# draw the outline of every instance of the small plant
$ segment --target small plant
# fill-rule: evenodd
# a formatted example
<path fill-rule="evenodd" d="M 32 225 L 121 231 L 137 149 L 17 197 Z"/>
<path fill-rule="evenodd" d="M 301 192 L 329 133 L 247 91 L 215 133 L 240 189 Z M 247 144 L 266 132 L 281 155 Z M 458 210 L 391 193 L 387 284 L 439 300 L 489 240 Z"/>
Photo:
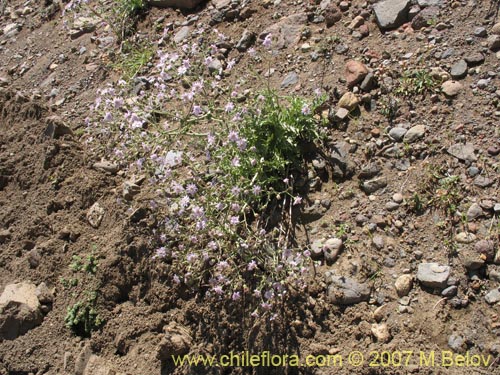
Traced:
<path fill-rule="evenodd" d="M 82 270 L 83 268 L 83 261 L 81 257 L 76 255 L 73 255 L 72 257 L 72 261 L 69 267 L 74 272 L 78 272 Z"/>
<path fill-rule="evenodd" d="M 127 81 L 129 81 L 135 77 L 147 63 L 151 60 L 154 55 L 153 47 L 146 45 L 134 45 L 130 43 L 124 43 L 122 50 L 118 57 L 118 61 L 112 64 L 113 68 L 120 72 L 123 78 Z"/>
<path fill-rule="evenodd" d="M 65 317 L 65 323 L 68 328 L 72 330 L 75 334 L 86 337 L 90 336 L 91 332 L 99 328 L 103 322 L 98 313 L 96 308 L 97 292 L 91 292 L 86 300 L 77 302 L 72 306 L 67 308 L 67 313 Z"/>
<path fill-rule="evenodd" d="M 425 95 L 434 92 L 440 82 L 440 81 L 432 76 L 427 70 L 423 69 L 416 69 L 418 70 L 408 71 L 404 73 L 402 78 L 400 78 L 399 83 L 399 87 L 395 90 L 395 94 L 402 97 L 409 98 L 418 95 Z"/>

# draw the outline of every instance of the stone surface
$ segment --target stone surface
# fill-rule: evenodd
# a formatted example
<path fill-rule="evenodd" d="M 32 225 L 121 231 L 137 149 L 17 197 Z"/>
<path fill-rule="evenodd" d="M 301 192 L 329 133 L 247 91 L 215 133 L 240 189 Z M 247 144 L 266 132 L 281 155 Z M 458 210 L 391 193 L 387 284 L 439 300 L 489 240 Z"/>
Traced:
<path fill-rule="evenodd" d="M 257 36 L 255 33 L 245 29 L 240 39 L 236 45 L 236 49 L 240 52 L 244 52 L 247 50 L 255 43 Z"/>
<path fill-rule="evenodd" d="M 477 161 L 477 157 L 474 153 L 475 147 L 473 144 L 469 143 L 461 144 L 463 143 L 458 143 L 451 146 L 447 149 L 447 152 L 454 157 L 460 160 L 465 161 L 472 162 Z"/>
<path fill-rule="evenodd" d="M 473 233 L 465 232 L 460 232 L 455 236 L 455 240 L 459 243 L 463 243 L 466 244 L 471 243 L 475 241 L 476 237 Z"/>
<path fill-rule="evenodd" d="M 156 358 L 160 360 L 171 360 L 171 355 L 183 355 L 188 353 L 192 344 L 192 339 L 188 329 L 176 322 L 172 322 L 163 328 L 163 337 L 157 348 L 156 354 Z"/>
<path fill-rule="evenodd" d="M 500 35 L 490 35 L 487 39 L 487 44 L 489 49 L 494 52 L 499 50 L 500 48 Z"/>
<path fill-rule="evenodd" d="M 461 59 L 452 65 L 450 72 L 451 77 L 455 80 L 458 79 L 464 78 L 467 74 L 468 66 L 467 67 L 467 62 L 465 60 Z"/>
<path fill-rule="evenodd" d="M 41 323 L 43 318 L 40 308 L 40 303 L 37 297 L 35 285 L 27 282 L 7 285 L 0 297 L 0 339 L 13 340 L 19 336 L 24 334 Z"/>
<path fill-rule="evenodd" d="M 281 83 L 281 88 L 286 88 L 294 85 L 298 83 L 299 79 L 298 75 L 294 72 L 290 72 L 283 80 Z"/>
<path fill-rule="evenodd" d="M 362 63 L 358 61 L 354 60 L 349 60 L 345 66 L 345 77 L 348 87 L 352 87 L 361 82 L 365 77 L 368 73 L 367 67 Z"/>
<path fill-rule="evenodd" d="M 486 294 L 485 299 L 488 304 L 493 305 L 499 302 L 500 302 L 500 288 L 496 288 L 491 290 Z"/>
<path fill-rule="evenodd" d="M 382 30 L 385 30 L 399 27 L 408 20 L 408 11 L 412 2 L 408 0 L 383 0 L 376 3 L 374 7 L 374 11 L 377 23 Z"/>
<path fill-rule="evenodd" d="M 362 183 L 361 187 L 364 192 L 368 194 L 371 194 L 387 186 L 387 178 L 383 177 L 366 181 Z"/>
<path fill-rule="evenodd" d="M 390 341 L 391 340 L 391 336 L 389 328 L 387 324 L 386 323 L 382 323 L 378 324 L 374 323 L 371 327 L 371 331 L 373 335 L 377 340 L 377 342 L 386 343 Z"/>
<path fill-rule="evenodd" d="M 95 228 L 99 227 L 103 218 L 105 211 L 103 207 L 97 202 L 96 201 L 89 209 L 87 213 L 87 219 L 91 226 Z"/>
<path fill-rule="evenodd" d="M 439 8 L 431 6 L 424 9 L 415 16 L 412 20 L 411 25 L 414 30 L 418 30 L 429 26 L 433 22 L 437 21 L 439 14 Z"/>
<path fill-rule="evenodd" d="M 454 97 L 458 95 L 461 91 L 463 87 L 459 82 L 451 80 L 444 82 L 441 87 L 442 92 L 447 96 L 450 97 Z"/>
<path fill-rule="evenodd" d="M 359 101 L 358 97 L 353 93 L 351 92 L 346 92 L 340 99 L 338 103 L 338 107 L 344 108 L 350 111 L 351 111 L 358 107 Z"/>
<path fill-rule="evenodd" d="M 466 216 L 468 221 L 472 221 L 482 216 L 483 216 L 484 213 L 480 205 L 476 203 L 474 203 L 468 208 Z"/>
<path fill-rule="evenodd" d="M 402 142 L 406 133 L 408 132 L 408 130 L 404 128 L 400 127 L 394 127 L 396 128 L 392 128 L 388 133 L 391 138 L 398 142 Z"/>
<path fill-rule="evenodd" d="M 484 239 L 483 240 L 479 240 L 474 246 L 475 251 L 479 254 L 484 256 L 485 259 L 490 262 L 494 260 L 496 252 L 495 245 L 495 244 L 492 240 L 488 240 Z"/>
<path fill-rule="evenodd" d="M 176 44 L 180 44 L 185 41 L 188 37 L 191 31 L 191 27 L 187 26 L 183 26 L 176 32 L 173 39 Z"/>
<path fill-rule="evenodd" d="M 429 288 L 436 289 L 443 289 L 447 287 L 447 282 L 450 275 L 450 267 L 448 266 L 441 265 L 437 263 L 421 263 L 418 267 L 417 278 L 422 285 Z"/>
<path fill-rule="evenodd" d="M 347 305 L 359 303 L 368 300 L 370 295 L 370 289 L 366 284 L 362 284 L 348 277 L 331 275 L 327 272 L 327 284 L 329 284 L 328 291 L 328 298 L 331 303 L 342 305 Z"/>
<path fill-rule="evenodd" d="M 423 125 L 416 125 L 409 129 L 404 136 L 404 142 L 408 143 L 412 143 L 418 140 L 424 136 L 426 129 L 427 128 Z"/>
<path fill-rule="evenodd" d="M 395 288 L 397 293 L 399 297 L 403 297 L 408 295 L 410 292 L 413 286 L 413 277 L 410 275 L 405 274 L 398 277 L 395 282 Z"/>
<path fill-rule="evenodd" d="M 342 239 L 338 238 L 331 238 L 327 240 L 326 240 L 323 246 L 323 252 L 325 260 L 330 264 L 336 261 L 343 247 L 343 243 Z"/>

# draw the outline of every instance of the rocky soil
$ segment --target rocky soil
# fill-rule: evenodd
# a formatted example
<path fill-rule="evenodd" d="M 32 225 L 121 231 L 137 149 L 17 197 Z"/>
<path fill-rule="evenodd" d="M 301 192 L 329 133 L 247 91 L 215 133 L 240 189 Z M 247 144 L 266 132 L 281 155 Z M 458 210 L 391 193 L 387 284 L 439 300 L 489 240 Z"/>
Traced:
<path fill-rule="evenodd" d="M 78 20 L 69 28 L 62 13 L 65 4 L 50 0 L 39 2 L 13 0 L 0 6 L 0 265 L 0 374 L 189 374 L 193 373 L 318 374 L 442 374 L 500 373 L 500 22 L 497 1 L 398 0 L 366 1 L 210 0 L 189 10 L 149 7 L 141 17 L 132 39 L 139 41 L 158 40 L 161 36 L 180 44 L 193 38 L 198 27 L 214 28 L 230 37 L 219 62 L 225 67 L 232 58 L 236 62 L 227 84 L 251 69 L 282 93 L 311 96 L 317 87 L 330 94 L 323 115 L 330 120 L 327 154 L 316 155 L 309 163 L 307 182 L 309 189 L 300 217 L 297 241 L 318 263 L 304 293 L 285 306 L 279 319 L 258 321 L 223 303 L 212 305 L 197 296 L 187 294 L 162 278 L 158 265 L 152 259 L 151 231 L 154 226 L 147 206 L 155 190 L 142 181 L 134 181 L 131 188 L 128 171 L 95 156 L 82 139 L 86 117 L 99 89 L 121 77 L 112 61 L 120 52 L 103 24 Z M 350 351 L 443 350 L 492 356 L 490 365 L 475 369 L 422 367 L 416 360 L 407 367 L 374 368 L 369 366 L 332 368 L 175 368 L 170 359 L 172 354 L 222 354 L 245 349 L 293 354 L 342 354 L 346 358 Z M 89 337 L 76 336 L 66 325 L 67 309 L 87 296 L 89 288 L 100 292 L 95 306 L 104 324 Z M 254 66 L 247 50 L 258 47 L 270 32 L 273 36 L 273 54 L 268 65 Z M 151 65 L 146 64 L 137 75 L 146 74 Z"/>

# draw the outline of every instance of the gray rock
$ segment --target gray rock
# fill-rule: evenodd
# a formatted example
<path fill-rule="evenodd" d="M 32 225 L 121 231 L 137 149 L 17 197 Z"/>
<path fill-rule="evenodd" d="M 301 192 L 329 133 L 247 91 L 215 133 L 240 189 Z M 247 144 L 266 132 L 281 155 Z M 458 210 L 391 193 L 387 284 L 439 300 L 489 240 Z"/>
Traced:
<path fill-rule="evenodd" d="M 47 124 L 44 133 L 45 136 L 51 138 L 56 139 L 66 135 L 73 135 L 72 131 L 69 126 L 67 126 L 59 116 L 54 115 L 47 118 L 46 122 Z"/>
<path fill-rule="evenodd" d="M 467 67 L 467 62 L 465 60 L 461 59 L 454 64 L 452 66 L 450 72 L 451 77 L 454 79 L 459 79 L 463 78 L 467 75 L 468 65 Z"/>
<path fill-rule="evenodd" d="M 441 293 L 441 295 L 444 297 L 450 298 L 455 296 L 456 295 L 458 291 L 458 287 L 454 285 L 444 289 Z"/>
<path fill-rule="evenodd" d="M 487 31 L 485 27 L 479 26 L 481 27 L 476 27 L 473 32 L 474 36 L 479 37 L 486 37 L 487 35 Z"/>
<path fill-rule="evenodd" d="M 472 52 L 464 57 L 464 60 L 467 62 L 468 66 L 474 66 L 479 65 L 483 63 L 485 59 L 485 56 L 480 52 Z"/>
<path fill-rule="evenodd" d="M 478 241 L 474 246 L 475 251 L 485 257 L 487 261 L 492 261 L 495 257 L 496 250 L 495 249 L 495 243 L 491 240 L 487 240 L 483 239 L 483 240 Z"/>
<path fill-rule="evenodd" d="M 500 214 L 500 203 L 496 203 L 493 208 L 494 213 L 496 214 Z"/>
<path fill-rule="evenodd" d="M 369 72 L 365 77 L 361 83 L 360 86 L 361 90 L 368 92 L 372 90 L 375 86 L 375 77 L 373 73 L 374 72 Z"/>
<path fill-rule="evenodd" d="M 46 282 L 41 282 L 36 288 L 35 293 L 38 299 L 41 304 L 52 304 L 53 302 L 54 297 L 53 292 L 49 289 L 45 283 Z"/>
<path fill-rule="evenodd" d="M 463 259 L 464 268 L 465 267 L 467 271 L 471 272 L 476 271 L 480 269 L 484 266 L 485 262 L 481 259 L 479 257 L 467 256 Z"/>
<path fill-rule="evenodd" d="M 40 308 L 41 306 L 36 294 L 36 285 L 24 282 L 7 285 L 0 297 L 0 339 L 13 340 L 27 332 L 41 323 L 43 318 Z"/>
<path fill-rule="evenodd" d="M 416 30 L 418 30 L 428 26 L 433 22 L 437 20 L 439 13 L 439 8 L 432 6 L 424 9 L 415 16 L 412 20 L 412 28 Z"/>
<path fill-rule="evenodd" d="M 12 23 L 8 24 L 4 27 L 3 32 L 4 36 L 8 38 L 12 37 L 18 34 L 19 30 L 21 29 L 21 25 L 17 23 Z"/>
<path fill-rule="evenodd" d="M 493 185 L 494 181 L 494 180 L 482 175 L 478 175 L 474 180 L 474 185 L 479 186 L 477 187 L 485 188 L 490 186 Z"/>
<path fill-rule="evenodd" d="M 500 302 L 500 288 L 496 288 L 491 290 L 486 294 L 485 299 L 488 304 L 493 305 L 499 302 Z"/>
<path fill-rule="evenodd" d="M 377 163 L 371 163 L 363 167 L 358 176 L 359 178 L 364 180 L 369 179 L 374 177 L 380 173 L 382 169 L 380 165 Z"/>
<path fill-rule="evenodd" d="M 368 300 L 370 296 L 370 289 L 366 284 L 362 284 L 348 277 L 342 276 L 335 276 L 327 275 L 327 284 L 329 284 L 328 291 L 328 298 L 330 302 L 339 305 L 349 305 L 359 303 Z"/>
<path fill-rule="evenodd" d="M 344 108 L 340 108 L 336 111 L 335 115 L 335 119 L 341 121 L 345 119 L 349 116 L 350 111 L 348 109 Z"/>
<path fill-rule="evenodd" d="M 113 174 L 117 173 L 119 169 L 118 165 L 108 161 L 100 161 L 102 162 L 98 162 L 94 163 L 92 167 L 97 170 L 103 171 L 106 172 Z"/>
<path fill-rule="evenodd" d="M 187 26 L 182 26 L 176 33 L 173 39 L 176 44 L 180 44 L 187 39 L 190 33 L 191 29 L 191 27 Z"/>
<path fill-rule="evenodd" d="M 280 88 L 286 88 L 290 86 L 292 86 L 298 83 L 299 79 L 298 75 L 294 72 L 290 72 L 283 80 L 280 86 L 282 87 Z"/>
<path fill-rule="evenodd" d="M 219 59 L 215 58 L 209 62 L 208 66 L 207 66 L 210 73 L 218 74 L 223 70 L 223 66 L 221 61 Z"/>
<path fill-rule="evenodd" d="M 379 235 L 375 235 L 372 239 L 372 243 L 374 247 L 378 250 L 380 250 L 384 248 L 385 242 L 383 237 Z"/>
<path fill-rule="evenodd" d="M 371 194 L 387 186 L 387 178 L 383 177 L 380 177 L 380 178 L 369 180 L 362 183 L 361 187 L 364 192 L 368 194 Z"/>
<path fill-rule="evenodd" d="M 131 181 L 126 181 L 123 183 L 122 190 L 122 196 L 125 200 L 129 201 L 133 199 L 133 197 L 139 193 L 140 192 L 140 188 L 135 182 Z"/>
<path fill-rule="evenodd" d="M 408 20 L 408 12 L 411 4 L 411 0 L 383 0 L 376 3 L 374 7 L 374 11 L 377 23 L 382 30 L 385 30 L 399 27 Z"/>
<path fill-rule="evenodd" d="M 447 282 L 450 275 L 450 267 L 448 266 L 441 265 L 437 263 L 421 263 L 418 267 L 417 278 L 423 286 L 428 287 L 434 289 L 443 289 L 447 287 Z"/>
<path fill-rule="evenodd" d="M 467 212 L 467 219 L 468 221 L 472 221 L 480 217 L 484 214 L 482 209 L 480 205 L 476 203 L 473 203 L 469 208 Z"/>
<path fill-rule="evenodd" d="M 437 6 L 439 7 L 443 5 L 443 0 L 417 0 L 417 4 L 422 8 L 424 8 L 432 6 Z"/>
<path fill-rule="evenodd" d="M 331 160 L 333 163 L 333 177 L 338 178 L 346 178 L 350 177 L 354 173 L 355 167 L 349 157 L 349 153 L 350 145 L 346 142 L 342 141 L 338 141 L 333 145 L 333 149 L 331 153 Z"/>
<path fill-rule="evenodd" d="M 459 335 L 454 333 L 455 334 L 450 335 L 448 341 L 448 346 L 453 350 L 456 352 L 459 352 L 463 350 L 465 346 L 465 341 L 463 337 Z"/>
<path fill-rule="evenodd" d="M 487 39 L 487 44 L 489 49 L 494 52 L 500 49 L 500 35 L 490 35 Z"/>
<path fill-rule="evenodd" d="M 418 140 L 423 137 L 426 131 L 426 127 L 423 125 L 417 125 L 412 127 L 408 130 L 404 136 L 404 142 L 408 143 L 412 143 Z"/>
<path fill-rule="evenodd" d="M 403 141 L 404 137 L 408 130 L 404 128 L 400 127 L 395 127 L 390 130 L 388 134 L 389 134 L 389 136 L 397 142 L 401 142 Z"/>
<path fill-rule="evenodd" d="M 469 143 L 464 144 L 460 143 L 458 143 L 451 146 L 447 149 L 447 152 L 454 157 L 460 160 L 464 161 L 473 162 L 477 161 L 477 157 L 474 153 L 475 147 L 473 144 Z"/>
<path fill-rule="evenodd" d="M 11 82 L 9 78 L 5 76 L 0 76 L 0 87 L 4 87 L 8 86 Z"/>
<path fill-rule="evenodd" d="M 487 88 L 489 86 L 491 79 L 480 79 L 479 81 L 478 79 L 477 86 L 478 88 L 483 89 Z"/>
<path fill-rule="evenodd" d="M 245 29 L 242 35 L 242 36 L 236 45 L 236 49 L 240 52 L 244 52 L 247 50 L 255 43 L 257 35 L 249 30 Z"/>

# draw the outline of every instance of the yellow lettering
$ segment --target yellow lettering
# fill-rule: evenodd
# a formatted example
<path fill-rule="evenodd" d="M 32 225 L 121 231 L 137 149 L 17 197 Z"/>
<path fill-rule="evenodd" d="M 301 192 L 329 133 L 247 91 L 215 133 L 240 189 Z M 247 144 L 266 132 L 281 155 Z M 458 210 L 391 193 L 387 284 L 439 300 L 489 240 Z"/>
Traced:
<path fill-rule="evenodd" d="M 442 351 L 441 356 L 441 365 L 444 367 L 449 367 L 453 365 L 453 352 L 449 351 Z"/>
<path fill-rule="evenodd" d="M 433 351 L 432 350 L 427 358 L 425 352 L 420 352 L 420 366 L 434 367 L 435 363 L 435 352 Z"/>

